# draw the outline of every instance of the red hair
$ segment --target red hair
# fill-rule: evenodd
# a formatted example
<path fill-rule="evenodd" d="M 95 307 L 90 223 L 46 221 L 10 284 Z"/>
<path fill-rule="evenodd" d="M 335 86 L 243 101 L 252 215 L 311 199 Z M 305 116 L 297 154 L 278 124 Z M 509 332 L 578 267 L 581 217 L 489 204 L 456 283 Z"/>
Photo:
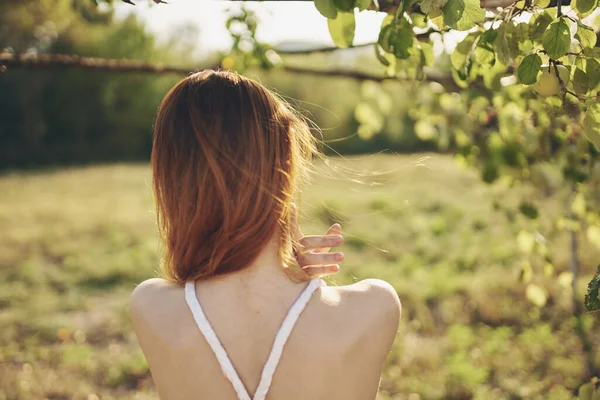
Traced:
<path fill-rule="evenodd" d="M 156 119 L 151 160 L 159 230 L 165 244 L 163 275 L 167 280 L 180 283 L 238 271 L 250 265 L 271 239 L 278 235 L 280 259 L 284 267 L 294 265 L 292 227 L 293 203 L 312 157 L 316 152 L 316 144 L 307 124 L 280 98 L 257 82 L 232 72 L 206 70 L 187 77 L 172 88 L 161 103 Z"/>

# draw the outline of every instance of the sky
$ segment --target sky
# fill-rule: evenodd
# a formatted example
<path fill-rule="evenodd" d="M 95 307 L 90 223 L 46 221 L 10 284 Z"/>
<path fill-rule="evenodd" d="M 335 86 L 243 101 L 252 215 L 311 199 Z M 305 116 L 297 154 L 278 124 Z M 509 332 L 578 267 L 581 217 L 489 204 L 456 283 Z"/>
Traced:
<path fill-rule="evenodd" d="M 168 34 L 183 24 L 192 24 L 200 29 L 198 47 L 208 51 L 227 50 L 231 44 L 229 35 L 224 25 L 228 15 L 227 10 L 238 10 L 243 6 L 240 2 L 208 0 L 167 0 L 170 4 L 150 5 L 148 1 L 136 0 L 138 4 L 134 6 L 123 3 L 117 4 L 116 11 L 118 17 L 123 17 L 133 12 L 144 21 L 149 29 L 156 34 Z M 246 7 L 255 11 L 259 19 L 257 34 L 258 40 L 275 45 L 284 42 L 306 42 L 315 46 L 334 46 L 329 35 L 326 19 L 316 9 L 312 1 L 285 2 L 270 1 L 272 2 L 245 2 Z M 356 31 L 354 44 L 376 41 L 384 14 L 371 11 L 357 13 Z"/>

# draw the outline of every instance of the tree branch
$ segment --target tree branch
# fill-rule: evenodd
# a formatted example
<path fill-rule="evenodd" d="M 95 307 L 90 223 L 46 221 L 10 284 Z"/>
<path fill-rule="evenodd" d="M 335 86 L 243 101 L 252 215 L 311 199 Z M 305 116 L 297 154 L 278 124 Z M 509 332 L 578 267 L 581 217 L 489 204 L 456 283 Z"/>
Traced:
<path fill-rule="evenodd" d="M 481 7 L 487 9 L 492 10 L 498 7 L 506 7 L 516 2 L 513 0 L 481 0 Z M 379 0 L 379 11 L 381 11 L 389 13 L 395 11 L 401 3 L 402 0 Z M 262 1 L 276 2 L 294 1 L 314 1 L 312 0 L 243 0 L 253 2 Z M 369 7 L 369 10 L 375 10 L 376 8 L 373 2 Z M 231 1 L 240 1 L 238 0 L 228 0 Z"/>
<path fill-rule="evenodd" d="M 37 55 L 38 56 L 0 53 L 0 73 L 10 68 L 29 69 L 76 69 L 98 71 L 119 72 L 123 73 L 128 72 L 186 75 L 201 69 L 219 69 L 219 65 L 211 65 L 194 68 L 190 67 L 181 67 L 167 66 L 160 64 L 154 64 L 137 60 L 93 58 L 70 55 L 51 54 Z M 273 68 L 291 73 L 327 77 L 340 77 L 361 80 L 371 80 L 379 82 L 386 81 L 406 81 L 407 79 L 391 76 L 372 74 L 349 70 L 323 70 L 284 65 Z M 450 76 L 437 74 L 433 71 L 427 74 L 425 81 L 436 82 L 448 89 L 456 91 L 461 90 Z"/>
<path fill-rule="evenodd" d="M 293 50 L 277 49 L 277 46 L 274 46 L 274 50 L 279 54 L 284 55 L 297 55 L 308 54 L 327 53 L 334 52 L 340 50 L 347 50 L 372 46 L 376 43 L 374 42 L 368 42 L 370 43 L 365 43 L 351 46 L 346 48 L 341 48 L 334 46 L 330 46 L 318 48 L 311 49 Z M 441 31 L 433 29 L 428 30 L 428 31 L 416 34 L 415 37 L 418 41 L 422 42 L 427 41 L 432 33 L 439 33 L 441 34 L 447 31 Z"/>
<path fill-rule="evenodd" d="M 340 77 L 349 78 L 357 80 L 370 80 L 378 82 L 389 81 L 410 81 L 410 78 L 401 78 L 393 76 L 379 75 L 372 74 L 359 71 L 343 70 L 321 70 L 290 66 L 284 66 L 280 68 L 287 72 L 299 74 L 328 77 Z M 449 90 L 455 91 L 462 90 L 454 81 L 451 76 L 436 74 L 432 72 L 426 74 L 424 81 L 431 82 L 437 82 Z"/>
<path fill-rule="evenodd" d="M 13 54 L 4 52 L 0 54 L 0 65 L 9 68 L 36 69 L 57 69 L 61 68 L 124 72 L 145 72 L 159 74 L 186 74 L 191 73 L 192 69 L 181 67 L 165 66 L 159 63 L 155 64 L 137 60 L 123 59 L 111 59 L 82 57 L 74 55 L 48 54 L 33 55 L 23 54 Z"/>

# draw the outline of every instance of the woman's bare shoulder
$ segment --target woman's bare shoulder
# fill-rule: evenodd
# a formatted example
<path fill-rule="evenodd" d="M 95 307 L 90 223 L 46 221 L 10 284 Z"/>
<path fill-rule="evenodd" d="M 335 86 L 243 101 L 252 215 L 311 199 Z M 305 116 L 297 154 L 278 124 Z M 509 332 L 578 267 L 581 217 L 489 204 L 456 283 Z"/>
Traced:
<path fill-rule="evenodd" d="M 344 337 L 347 337 L 349 345 L 353 353 L 357 354 L 358 358 L 364 360 L 370 359 L 377 363 L 382 362 L 388 354 L 397 334 L 401 316 L 401 304 L 397 292 L 391 284 L 379 279 L 365 279 L 350 285 L 342 286 L 327 286 L 323 291 L 326 302 L 332 305 L 327 320 L 331 321 L 337 332 L 343 332 Z M 365 342 L 371 345 L 365 346 Z"/>
<path fill-rule="evenodd" d="M 400 312 L 401 306 L 399 297 L 394 287 L 386 281 L 380 279 L 371 278 L 362 280 L 350 285 L 340 286 L 331 286 L 350 301 L 352 300 L 372 306 L 380 306 L 387 310 Z"/>
<path fill-rule="evenodd" d="M 144 281 L 137 285 L 133 291 L 131 297 L 131 302 L 136 303 L 140 302 L 144 303 L 153 298 L 158 294 L 166 294 L 175 291 L 179 291 L 182 289 L 182 285 L 171 282 L 161 278 L 152 278 Z"/>
<path fill-rule="evenodd" d="M 389 283 L 383 280 L 370 278 L 362 280 L 350 285 L 340 286 L 328 286 L 326 289 L 332 292 L 331 296 L 338 299 L 340 306 L 363 316 L 367 315 L 371 318 L 384 324 L 397 329 L 401 315 L 401 303 L 398 295 L 394 287 Z"/>
<path fill-rule="evenodd" d="M 183 285 L 170 282 L 164 279 L 158 278 L 152 278 L 142 282 L 136 286 L 131 295 L 130 302 L 130 313 L 134 324 L 138 321 L 149 318 L 154 315 L 158 316 L 165 315 L 165 311 L 169 309 L 171 310 L 175 309 L 180 305 L 182 298 Z"/>

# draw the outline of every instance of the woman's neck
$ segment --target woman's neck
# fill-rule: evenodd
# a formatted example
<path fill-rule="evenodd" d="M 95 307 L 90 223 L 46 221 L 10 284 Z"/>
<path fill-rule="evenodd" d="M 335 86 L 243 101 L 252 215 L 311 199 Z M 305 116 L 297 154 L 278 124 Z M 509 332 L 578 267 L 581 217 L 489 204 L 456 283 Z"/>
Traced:
<path fill-rule="evenodd" d="M 260 252 L 256 258 L 251 264 L 239 271 L 234 272 L 215 279 L 215 281 L 227 282 L 228 285 L 238 285 L 241 291 L 247 288 L 252 291 L 265 291 L 278 290 L 296 287 L 303 284 L 298 283 L 291 279 L 285 271 L 280 258 L 279 243 L 279 237 L 275 235 Z"/>

